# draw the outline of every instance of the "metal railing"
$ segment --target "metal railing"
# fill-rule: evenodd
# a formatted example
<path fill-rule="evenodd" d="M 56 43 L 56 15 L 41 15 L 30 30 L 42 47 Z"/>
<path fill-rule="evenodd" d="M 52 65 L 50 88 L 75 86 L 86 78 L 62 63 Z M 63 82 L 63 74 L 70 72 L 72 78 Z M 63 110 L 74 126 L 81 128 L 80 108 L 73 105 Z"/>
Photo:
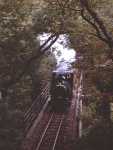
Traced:
<path fill-rule="evenodd" d="M 49 96 L 49 84 L 46 84 L 42 91 L 33 102 L 32 104 L 26 112 L 25 111 L 24 117 L 25 129 L 25 133 L 27 133 L 37 117 L 38 117 L 38 115 L 46 102 Z"/>

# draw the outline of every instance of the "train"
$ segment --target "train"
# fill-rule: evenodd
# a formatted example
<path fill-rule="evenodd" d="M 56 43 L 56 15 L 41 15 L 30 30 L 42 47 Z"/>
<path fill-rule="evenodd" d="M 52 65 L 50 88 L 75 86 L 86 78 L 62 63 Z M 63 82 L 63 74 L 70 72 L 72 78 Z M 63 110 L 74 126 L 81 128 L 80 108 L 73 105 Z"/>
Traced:
<path fill-rule="evenodd" d="M 63 72 L 56 70 L 52 72 L 52 78 L 50 91 L 51 99 L 51 103 L 54 108 L 60 108 L 60 107 L 62 108 L 70 105 L 73 94 L 73 84 L 74 70 L 70 70 L 62 71 Z"/>

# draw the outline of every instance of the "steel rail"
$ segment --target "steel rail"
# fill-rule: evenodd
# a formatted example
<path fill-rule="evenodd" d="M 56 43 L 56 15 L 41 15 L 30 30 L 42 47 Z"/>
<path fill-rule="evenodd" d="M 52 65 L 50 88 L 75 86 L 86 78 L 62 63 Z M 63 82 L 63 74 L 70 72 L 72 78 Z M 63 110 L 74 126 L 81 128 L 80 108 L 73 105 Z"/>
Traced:
<path fill-rule="evenodd" d="M 44 132 L 43 132 L 40 140 L 37 147 L 36 146 L 36 150 L 40 150 L 41 149 L 41 145 L 43 141 L 45 136 L 46 136 L 47 131 L 49 130 L 49 126 L 51 125 L 53 119 L 56 119 L 52 117 L 54 117 L 54 113 L 53 113 L 50 118 L 45 128 Z M 55 150 L 55 146 L 56 146 L 59 135 L 63 121 L 64 117 L 64 113 L 62 116 L 63 117 L 58 118 L 61 119 L 59 123 L 59 125 L 56 125 L 59 127 L 54 131 L 52 132 L 55 132 L 56 135 L 55 136 L 53 143 L 51 147 L 51 150 Z M 50 150 L 50 148 L 48 149 Z M 56 124 L 57 124 L 57 123 L 56 122 Z M 57 131 L 56 132 L 56 130 L 57 130 Z M 42 147 L 42 149 L 43 149 L 43 148 Z"/>
<path fill-rule="evenodd" d="M 47 129 L 48 129 L 53 117 L 53 114 L 52 114 L 49 120 L 43 133 L 37 147 L 36 146 L 36 150 L 39 150 L 41 144 L 46 133 Z"/>
<path fill-rule="evenodd" d="M 53 146 L 52 150 L 55 150 L 55 148 L 58 138 L 62 124 L 63 123 L 64 115 L 63 118 L 62 118 L 57 132 Z"/>

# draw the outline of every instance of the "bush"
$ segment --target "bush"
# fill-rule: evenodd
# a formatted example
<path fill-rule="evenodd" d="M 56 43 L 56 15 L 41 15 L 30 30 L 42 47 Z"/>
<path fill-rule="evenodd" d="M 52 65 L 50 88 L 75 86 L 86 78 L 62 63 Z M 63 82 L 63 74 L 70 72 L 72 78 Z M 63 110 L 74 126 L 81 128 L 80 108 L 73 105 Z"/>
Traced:
<path fill-rule="evenodd" d="M 78 150 L 112 150 L 113 148 L 113 125 L 112 123 L 102 122 L 100 123 L 97 124 L 97 125 L 90 129 L 88 133 L 80 139 L 77 142 L 75 146 L 75 149 Z"/>

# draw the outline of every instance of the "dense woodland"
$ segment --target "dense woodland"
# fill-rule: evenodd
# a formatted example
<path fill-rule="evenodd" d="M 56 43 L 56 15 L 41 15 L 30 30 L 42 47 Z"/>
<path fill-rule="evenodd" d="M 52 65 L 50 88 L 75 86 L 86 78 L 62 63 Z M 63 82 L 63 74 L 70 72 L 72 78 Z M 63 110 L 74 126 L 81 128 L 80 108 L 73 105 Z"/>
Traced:
<path fill-rule="evenodd" d="M 107 150 L 113 149 L 113 133 L 111 105 L 113 101 L 113 19 L 113 0 L 31 0 L 0 0 L 0 150 L 18 150 L 24 137 L 24 130 L 25 126 L 23 121 L 23 117 L 26 109 L 31 105 L 33 101 L 40 92 L 43 85 L 51 79 L 51 71 L 56 63 L 54 55 L 50 52 L 50 48 L 58 38 L 60 34 L 68 34 L 70 42 L 69 46 L 75 49 L 77 53 L 74 67 L 83 73 L 83 87 L 82 91 L 83 107 L 83 113 L 81 117 L 83 121 L 83 137 L 75 142 L 75 146 L 74 149 L 87 150 Z M 52 33 L 46 42 L 41 46 L 40 43 L 37 39 L 37 35 L 44 33 Z"/>

